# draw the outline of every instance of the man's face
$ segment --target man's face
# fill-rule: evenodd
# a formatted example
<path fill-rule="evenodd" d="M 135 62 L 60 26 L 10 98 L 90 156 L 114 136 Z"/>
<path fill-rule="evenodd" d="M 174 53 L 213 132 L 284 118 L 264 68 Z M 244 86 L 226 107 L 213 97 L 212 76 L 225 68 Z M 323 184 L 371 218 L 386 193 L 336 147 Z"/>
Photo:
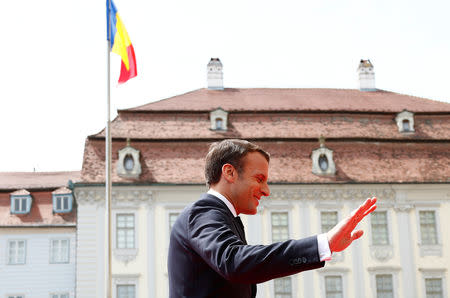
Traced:
<path fill-rule="evenodd" d="M 257 207 L 262 196 L 269 196 L 270 192 L 267 182 L 268 176 L 268 170 L 269 164 L 263 155 L 258 152 L 251 152 L 246 155 L 243 160 L 243 172 L 238 174 L 238 177 L 235 181 L 232 190 L 232 194 L 234 205 L 238 214 L 242 213 L 245 214 L 256 214 L 257 210 Z"/>

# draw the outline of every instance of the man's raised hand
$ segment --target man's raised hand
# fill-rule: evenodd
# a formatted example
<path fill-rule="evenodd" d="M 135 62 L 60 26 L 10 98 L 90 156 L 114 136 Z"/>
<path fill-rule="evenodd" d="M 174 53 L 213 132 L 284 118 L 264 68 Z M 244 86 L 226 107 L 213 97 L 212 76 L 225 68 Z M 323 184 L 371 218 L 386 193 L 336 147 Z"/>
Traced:
<path fill-rule="evenodd" d="M 353 211 L 351 215 L 344 219 L 340 222 L 331 230 L 327 234 L 329 244 L 331 252 L 338 252 L 343 250 L 349 246 L 353 241 L 359 238 L 364 234 L 362 230 L 353 231 L 354 229 L 363 218 L 375 210 L 377 206 L 375 204 L 378 198 L 372 197 L 374 198 L 369 198 L 357 209 Z"/>

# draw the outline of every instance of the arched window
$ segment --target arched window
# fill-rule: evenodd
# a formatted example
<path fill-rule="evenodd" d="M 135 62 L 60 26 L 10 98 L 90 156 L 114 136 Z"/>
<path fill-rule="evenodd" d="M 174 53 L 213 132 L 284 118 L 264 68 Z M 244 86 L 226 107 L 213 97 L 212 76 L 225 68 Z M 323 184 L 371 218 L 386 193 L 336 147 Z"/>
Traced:
<path fill-rule="evenodd" d="M 124 159 L 124 167 L 126 171 L 132 171 L 134 167 L 134 160 L 132 155 L 128 154 Z"/>
<path fill-rule="evenodd" d="M 223 128 L 223 119 L 221 118 L 216 118 L 216 129 L 218 130 L 222 130 Z"/>
<path fill-rule="evenodd" d="M 406 119 L 402 121 L 403 131 L 410 131 L 410 124 L 409 120 Z"/>
<path fill-rule="evenodd" d="M 326 156 L 327 155 L 322 154 L 321 156 L 320 154 L 319 161 L 319 166 L 321 170 L 325 172 L 325 170 L 326 172 L 329 166 L 328 161 L 328 160 Z"/>

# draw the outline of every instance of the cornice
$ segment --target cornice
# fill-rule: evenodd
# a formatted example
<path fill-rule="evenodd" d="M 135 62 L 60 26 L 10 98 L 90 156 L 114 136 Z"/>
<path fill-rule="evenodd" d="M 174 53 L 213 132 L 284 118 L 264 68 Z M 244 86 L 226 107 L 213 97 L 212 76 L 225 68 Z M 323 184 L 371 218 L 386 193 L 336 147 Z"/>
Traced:
<path fill-rule="evenodd" d="M 141 190 L 119 189 L 114 189 L 111 194 L 112 203 L 112 207 L 136 207 L 143 204 L 151 205 L 153 202 L 153 192 L 150 190 Z M 75 196 L 76 200 L 79 205 L 92 204 L 98 206 L 104 206 L 105 200 L 105 190 L 101 189 L 79 190 L 75 189 Z"/>

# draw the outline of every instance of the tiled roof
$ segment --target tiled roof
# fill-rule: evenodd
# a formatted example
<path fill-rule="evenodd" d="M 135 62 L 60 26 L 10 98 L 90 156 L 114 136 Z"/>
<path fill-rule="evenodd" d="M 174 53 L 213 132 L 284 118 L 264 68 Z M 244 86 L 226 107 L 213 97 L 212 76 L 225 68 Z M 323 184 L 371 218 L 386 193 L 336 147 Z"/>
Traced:
<path fill-rule="evenodd" d="M 326 142 L 326 147 L 334 151 L 334 158 L 337 169 L 336 176 L 330 177 L 318 176 L 312 173 L 312 163 L 310 155 L 313 150 L 319 147 L 318 142 L 257 142 L 271 154 L 270 175 L 269 183 L 350 183 L 354 182 L 363 183 L 429 183 L 450 182 L 450 152 L 448 143 L 358 142 Z M 138 180 L 119 177 L 116 172 L 117 160 L 117 154 L 113 154 L 112 177 L 114 183 L 149 183 L 204 184 L 204 160 L 208 147 L 208 142 L 131 142 L 131 146 L 141 151 L 141 158 L 142 174 Z M 86 144 L 82 178 L 83 183 L 104 183 L 104 140 L 91 140 Z M 115 141 L 111 150 L 115 152 L 126 146 L 126 142 Z"/>
<path fill-rule="evenodd" d="M 242 88 L 236 89 L 230 87 L 223 90 L 200 89 L 180 95 L 126 110 L 127 111 L 210 111 L 220 107 L 228 112 L 247 111 L 317 111 L 378 112 L 398 113 L 405 109 L 411 112 L 450 112 L 450 104 L 442 102 L 380 90 L 371 92 L 352 89 L 322 89 L 316 88 L 288 89 L 266 88 Z"/>
<path fill-rule="evenodd" d="M 257 114 L 247 113 L 229 114 L 228 131 L 215 131 L 210 129 L 209 113 L 185 113 L 181 114 L 165 113 L 152 114 L 142 113 L 122 113 L 111 123 L 111 132 L 113 138 L 147 139 L 151 140 L 190 139 L 213 139 L 236 138 L 252 139 L 263 138 L 297 138 L 316 139 L 322 135 L 327 138 L 347 138 L 394 139 L 398 140 L 419 139 L 425 140 L 440 139 L 450 139 L 450 115 L 418 115 L 414 116 L 415 134 L 399 134 L 395 119 L 396 114 L 356 114 L 334 113 L 307 114 L 303 113 L 267 113 Z M 104 138 L 104 131 L 92 137 Z"/>
<path fill-rule="evenodd" d="M 198 90 L 131 109 L 122 110 L 112 124 L 113 147 L 113 183 L 151 183 L 204 184 L 204 158 L 210 142 L 226 138 L 237 138 L 248 139 L 260 144 L 272 155 L 271 164 L 270 183 L 433 183 L 450 182 L 450 104 L 386 91 L 363 92 L 358 90 L 328 89 L 258 89 Z M 86 139 L 81 179 L 83 183 L 104 183 L 105 156 L 104 131 Z M 319 146 L 317 141 L 320 136 L 325 136 L 327 147 L 333 150 L 337 171 L 334 177 L 318 176 L 312 173 L 311 151 Z M 139 150 L 142 173 L 138 179 L 128 179 L 116 175 L 118 151 L 126 146 L 126 139 L 131 139 L 131 146 Z M 228 131 L 210 131 L 209 112 L 220 107 L 228 112 Z M 399 134 L 395 119 L 396 115 L 406 109 L 414 114 L 415 133 Z"/>
<path fill-rule="evenodd" d="M 80 171 L 69 171 L 67 172 L 0 172 L 0 191 L 4 191 L 22 189 L 41 189 L 58 188 L 63 186 L 67 186 L 68 181 L 71 180 L 74 182 L 78 181 L 80 178 Z"/>

